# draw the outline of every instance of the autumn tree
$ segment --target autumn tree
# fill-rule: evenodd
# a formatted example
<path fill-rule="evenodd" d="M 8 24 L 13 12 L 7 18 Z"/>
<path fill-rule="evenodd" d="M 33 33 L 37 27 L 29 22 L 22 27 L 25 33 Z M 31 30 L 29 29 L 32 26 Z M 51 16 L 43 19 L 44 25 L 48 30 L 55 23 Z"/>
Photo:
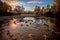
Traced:
<path fill-rule="evenodd" d="M 8 10 L 11 11 L 11 9 L 12 9 L 10 5 L 8 5 L 5 1 L 4 3 L 0 0 L 0 10 L 2 10 L 8 12 Z"/>
<path fill-rule="evenodd" d="M 34 10 L 35 13 L 40 14 L 40 6 L 36 6 Z"/>
<path fill-rule="evenodd" d="M 42 14 L 45 14 L 45 9 L 46 8 L 42 7 Z"/>
<path fill-rule="evenodd" d="M 14 10 L 15 10 L 16 13 L 20 13 L 24 11 L 24 7 L 22 6 L 16 6 Z"/>
<path fill-rule="evenodd" d="M 51 11 L 50 10 L 50 5 L 47 5 L 47 12 Z"/>
<path fill-rule="evenodd" d="M 55 0 L 55 3 L 57 6 L 58 11 L 60 12 L 60 0 Z"/>
<path fill-rule="evenodd" d="M 4 11 L 10 12 L 12 8 L 11 7 L 11 6 L 4 2 L 3 5 L 3 7 L 2 7 Z"/>
<path fill-rule="evenodd" d="M 58 10 L 56 3 L 55 5 L 54 3 L 52 7 L 51 5 L 51 13 L 52 11 L 54 15 Z"/>
<path fill-rule="evenodd" d="M 55 0 L 55 3 L 58 4 L 56 5 L 60 7 L 60 0 Z"/>
<path fill-rule="evenodd" d="M 57 7 L 56 18 L 60 20 L 60 0 L 55 0 L 55 3 Z"/>
<path fill-rule="evenodd" d="M 1 0 L 0 1 L 0 10 L 2 10 L 2 6 L 3 4 Z"/>

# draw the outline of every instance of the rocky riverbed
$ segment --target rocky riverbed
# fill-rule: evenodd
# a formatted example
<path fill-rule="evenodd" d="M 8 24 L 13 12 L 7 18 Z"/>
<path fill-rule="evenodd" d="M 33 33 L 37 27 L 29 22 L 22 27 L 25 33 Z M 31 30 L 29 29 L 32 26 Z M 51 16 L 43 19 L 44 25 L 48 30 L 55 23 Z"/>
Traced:
<path fill-rule="evenodd" d="M 19 17 L 21 16 L 18 17 L 14 16 L 16 17 L 12 17 L 8 16 L 10 17 L 4 17 L 0 19 L 1 23 L 2 22 L 1 26 L 0 30 L 1 29 L 0 33 L 1 35 L 1 40 L 54 40 L 54 30 L 55 22 L 53 22 L 53 20 L 47 17 L 37 17 L 39 18 L 33 17 Z"/>

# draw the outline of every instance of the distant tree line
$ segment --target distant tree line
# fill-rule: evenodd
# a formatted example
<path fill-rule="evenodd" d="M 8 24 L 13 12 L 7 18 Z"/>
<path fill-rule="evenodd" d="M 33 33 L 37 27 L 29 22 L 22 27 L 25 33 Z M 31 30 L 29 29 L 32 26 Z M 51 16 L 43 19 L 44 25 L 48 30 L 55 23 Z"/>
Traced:
<path fill-rule="evenodd" d="M 22 6 L 17 6 L 13 9 L 15 10 L 12 10 L 12 7 L 5 2 L 3 2 L 0 0 L 0 16 L 5 16 L 9 15 L 7 16 L 11 15 L 15 15 L 19 14 L 24 13 L 24 7 Z"/>
<path fill-rule="evenodd" d="M 4 3 L 0 0 L 0 16 L 7 15 L 15 15 L 25 13 L 33 13 L 37 15 L 41 15 L 49 17 L 51 17 L 59 19 L 60 17 L 60 0 L 55 0 L 55 3 L 54 1 L 53 6 L 47 5 L 46 8 L 44 7 L 43 6 L 41 10 L 40 6 L 36 6 L 33 12 L 30 11 L 26 12 L 23 10 L 26 9 L 22 6 L 16 6 L 12 12 L 12 7 L 6 3 L 4 1 Z"/>
<path fill-rule="evenodd" d="M 60 20 L 60 0 L 54 0 L 53 6 L 47 5 L 46 8 L 44 7 L 43 6 L 41 10 L 40 6 L 36 6 L 34 10 L 35 15 L 36 14 L 45 16 L 55 18 L 59 20 Z"/>

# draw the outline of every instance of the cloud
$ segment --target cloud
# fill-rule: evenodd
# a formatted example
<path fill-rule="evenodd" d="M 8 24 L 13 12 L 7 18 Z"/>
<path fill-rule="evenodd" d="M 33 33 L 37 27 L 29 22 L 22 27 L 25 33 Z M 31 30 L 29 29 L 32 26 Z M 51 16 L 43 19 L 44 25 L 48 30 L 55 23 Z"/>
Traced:
<path fill-rule="evenodd" d="M 17 0 L 0 0 L 3 2 L 14 1 L 19 1 Z"/>
<path fill-rule="evenodd" d="M 35 1 L 30 1 L 26 3 L 31 3 L 35 4 L 36 3 L 41 4 L 45 2 L 43 1 L 39 1 L 35 0 L 37 1 L 33 0 Z"/>
<path fill-rule="evenodd" d="M 9 5 L 17 5 L 26 4 L 24 2 L 16 1 L 7 1 L 9 2 L 5 2 Z"/>
<path fill-rule="evenodd" d="M 26 4 L 24 2 L 20 2 L 19 0 L 2 0 L 2 2 L 5 2 L 9 5 L 19 5 Z"/>

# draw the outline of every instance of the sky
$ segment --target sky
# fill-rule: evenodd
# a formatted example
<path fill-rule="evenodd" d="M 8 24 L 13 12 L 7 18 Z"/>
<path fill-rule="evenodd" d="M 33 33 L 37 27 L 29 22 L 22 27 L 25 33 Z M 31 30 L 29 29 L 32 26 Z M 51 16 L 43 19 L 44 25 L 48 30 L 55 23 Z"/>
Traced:
<path fill-rule="evenodd" d="M 2 2 L 6 2 L 14 8 L 15 6 L 19 5 L 20 6 L 24 6 L 25 10 L 28 11 L 30 10 L 31 12 L 35 7 L 36 6 L 40 6 L 40 8 L 45 7 L 48 5 L 51 5 L 52 6 L 54 2 L 54 0 L 2 0 Z"/>

